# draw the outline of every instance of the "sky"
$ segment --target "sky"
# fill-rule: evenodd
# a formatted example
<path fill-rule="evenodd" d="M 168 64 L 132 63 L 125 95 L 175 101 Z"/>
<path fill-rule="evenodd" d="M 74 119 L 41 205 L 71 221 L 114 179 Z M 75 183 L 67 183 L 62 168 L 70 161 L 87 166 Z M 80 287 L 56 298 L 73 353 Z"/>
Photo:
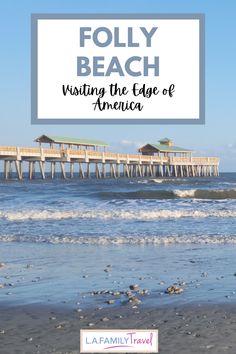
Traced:
<path fill-rule="evenodd" d="M 236 7 L 236 0 L 123 0 L 88 0 L 84 1 L 76 0 L 9 0 L 0 2 L 0 42 L 1 46 L 0 65 L 1 70 L 0 91 L 1 98 L 0 111 L 1 128 L 0 133 L 0 145 L 34 146 L 33 140 L 38 136 L 44 134 L 60 135 L 85 138 L 96 138 L 108 142 L 111 151 L 135 152 L 139 146 L 148 142 L 157 142 L 160 138 L 167 137 L 174 139 L 177 145 L 193 149 L 196 155 L 209 156 L 219 156 L 221 160 L 220 171 L 236 172 L 236 88 L 236 23 L 235 19 Z M 31 125 L 30 106 L 31 89 L 30 84 L 31 59 L 30 36 L 30 17 L 32 13 L 205 13 L 206 19 L 206 125 L 162 125 L 158 124 L 148 125 L 59 125 Z"/>

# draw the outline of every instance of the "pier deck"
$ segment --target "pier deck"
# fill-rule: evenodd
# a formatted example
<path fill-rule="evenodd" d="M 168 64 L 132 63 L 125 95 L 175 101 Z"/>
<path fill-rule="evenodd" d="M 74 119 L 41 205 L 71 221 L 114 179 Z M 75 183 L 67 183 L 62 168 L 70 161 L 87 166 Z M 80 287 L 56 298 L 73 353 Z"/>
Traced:
<path fill-rule="evenodd" d="M 76 176 L 83 178 L 90 178 L 92 169 L 94 171 L 96 178 L 114 178 L 125 177 L 129 178 L 140 177 L 184 177 L 219 176 L 219 158 L 213 157 L 178 157 L 148 156 L 137 154 L 131 154 L 95 151 L 86 150 L 70 149 L 39 148 L 6 146 L 0 146 L 0 160 L 4 161 L 4 179 L 12 178 L 14 170 L 18 179 L 23 179 L 23 177 L 31 179 L 35 178 L 35 170 L 36 164 L 38 164 L 42 180 L 46 178 L 46 164 L 50 166 L 50 178 L 55 178 L 56 174 L 56 168 L 58 165 L 62 178 L 72 178 Z M 66 173 L 65 164 L 70 164 L 69 172 Z M 27 173 L 25 170 L 26 163 L 28 166 Z M 75 166 L 77 171 L 75 174 Z"/>

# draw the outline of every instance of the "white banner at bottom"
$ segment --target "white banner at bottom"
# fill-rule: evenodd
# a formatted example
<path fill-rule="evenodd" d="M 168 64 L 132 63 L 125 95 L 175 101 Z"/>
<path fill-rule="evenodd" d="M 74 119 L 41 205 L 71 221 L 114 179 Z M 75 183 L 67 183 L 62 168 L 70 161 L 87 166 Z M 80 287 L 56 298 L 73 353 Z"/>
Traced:
<path fill-rule="evenodd" d="M 83 353 L 137 353 L 158 353 L 158 330 L 133 330 L 135 329 L 127 330 L 108 329 L 106 330 L 88 330 L 82 329 L 80 332 L 80 352 Z"/>

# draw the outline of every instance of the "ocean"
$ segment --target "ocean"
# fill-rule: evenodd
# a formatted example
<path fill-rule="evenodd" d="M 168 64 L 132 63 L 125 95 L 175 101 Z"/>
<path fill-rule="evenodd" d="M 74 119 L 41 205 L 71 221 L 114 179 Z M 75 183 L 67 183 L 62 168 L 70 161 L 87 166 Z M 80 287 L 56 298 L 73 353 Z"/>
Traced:
<path fill-rule="evenodd" d="M 24 303 L 48 301 L 70 303 L 83 299 L 84 307 L 101 301 L 101 296 L 93 296 L 93 292 L 120 290 L 127 290 L 132 283 L 139 283 L 150 291 L 150 296 L 144 299 L 144 303 L 167 304 L 174 301 L 231 301 L 236 299 L 236 279 L 233 275 L 236 271 L 235 251 L 236 243 L 236 173 L 222 173 L 218 178 L 183 178 L 83 180 L 79 179 L 67 180 L 0 181 L 0 261 L 7 265 L 0 271 L 0 283 L 6 283 L 6 279 L 13 279 L 13 286 L 6 285 L 0 292 L 0 300 L 6 302 Z M 182 285 L 185 290 L 181 296 L 165 296 L 165 288 L 174 283 Z"/>

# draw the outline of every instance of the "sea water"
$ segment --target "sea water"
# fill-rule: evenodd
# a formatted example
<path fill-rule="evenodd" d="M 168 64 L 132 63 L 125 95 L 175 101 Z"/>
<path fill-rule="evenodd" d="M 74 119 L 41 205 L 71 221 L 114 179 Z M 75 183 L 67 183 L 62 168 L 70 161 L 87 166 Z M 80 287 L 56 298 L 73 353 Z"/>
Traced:
<path fill-rule="evenodd" d="M 0 261 L 6 264 L 0 271 L 0 283 L 5 285 L 0 291 L 0 300 L 4 302 L 24 303 L 33 302 L 62 302 L 75 303 L 80 300 L 86 305 L 93 303 L 104 303 L 104 296 L 94 296 L 93 291 L 127 291 L 130 284 L 136 283 L 150 291 L 150 295 L 143 299 L 144 304 L 163 304 L 178 301 L 188 302 L 197 301 L 235 301 L 236 281 L 236 262 L 235 258 L 236 244 L 236 174 L 222 174 L 217 178 L 183 178 L 82 180 L 80 179 L 66 180 L 0 181 Z M 183 294 L 174 296 L 165 295 L 166 288 L 175 283 L 184 288 Z M 121 297 L 118 301 L 122 304 L 126 299 Z"/>

